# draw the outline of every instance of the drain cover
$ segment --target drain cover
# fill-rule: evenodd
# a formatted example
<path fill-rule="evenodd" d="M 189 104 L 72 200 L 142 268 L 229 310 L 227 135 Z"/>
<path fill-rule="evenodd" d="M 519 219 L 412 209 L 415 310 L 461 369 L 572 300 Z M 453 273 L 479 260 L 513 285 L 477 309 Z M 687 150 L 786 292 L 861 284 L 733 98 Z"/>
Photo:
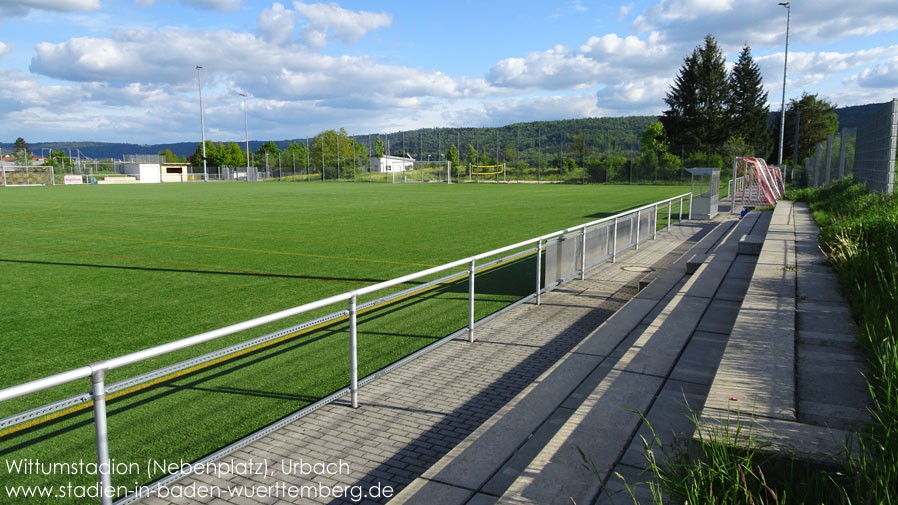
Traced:
<path fill-rule="evenodd" d="M 629 272 L 644 273 L 653 272 L 654 270 L 653 268 L 641 266 L 625 266 L 620 269 Z"/>

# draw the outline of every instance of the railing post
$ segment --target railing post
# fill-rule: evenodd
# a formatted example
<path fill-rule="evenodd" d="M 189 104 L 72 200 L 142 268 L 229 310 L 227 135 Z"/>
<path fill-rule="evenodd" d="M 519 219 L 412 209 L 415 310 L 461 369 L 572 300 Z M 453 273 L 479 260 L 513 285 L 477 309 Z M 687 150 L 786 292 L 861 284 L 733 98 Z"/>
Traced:
<path fill-rule="evenodd" d="M 693 205 L 692 204 L 693 199 L 693 195 L 694 194 L 690 193 L 689 198 L 690 210 L 689 208 L 688 218 L 691 222 L 692 219 L 692 209 Z"/>
<path fill-rule="evenodd" d="M 636 231 L 635 246 L 635 250 L 638 250 L 639 241 L 640 229 L 640 224 L 641 210 L 637 210 L 636 221 Z"/>
<path fill-rule="evenodd" d="M 673 200 L 671 200 L 667 202 L 667 233 L 670 233 L 670 215 L 672 211 L 673 213 Z"/>
<path fill-rule="evenodd" d="M 614 220 L 613 232 L 612 247 L 612 263 L 616 262 L 617 239 L 618 229 L 618 217 L 615 217 Z"/>
<path fill-rule="evenodd" d="M 474 285 L 475 271 L 475 260 L 473 257 L 470 262 L 469 273 L 469 315 L 468 338 L 470 343 L 474 343 L 474 297 L 475 289 Z"/>
<path fill-rule="evenodd" d="M 541 269 L 541 259 L 542 239 L 539 239 L 537 245 L 536 268 L 536 305 L 539 306 L 541 302 L 541 278 L 542 274 Z"/>
<path fill-rule="evenodd" d="M 651 221 L 652 221 L 652 240 L 656 240 L 657 228 L 657 222 L 658 206 L 656 203 L 653 208 L 653 213 Z"/>
<path fill-rule="evenodd" d="M 98 369 L 91 374 L 92 390 L 92 397 L 94 405 L 96 444 L 98 460 L 98 473 L 100 489 L 101 505 L 111 505 L 113 501 L 111 481 L 109 448 L 108 441 L 108 430 L 106 410 L 106 397 L 104 381 L 105 375 L 105 369 Z"/>
<path fill-rule="evenodd" d="M 681 195 L 679 202 L 679 212 L 678 223 L 680 223 L 681 225 L 682 219 L 682 212 L 683 198 Z"/>
<path fill-rule="evenodd" d="M 735 179 L 731 181 L 732 185 L 732 190 L 730 190 L 730 187 L 728 183 L 728 191 L 730 191 L 731 207 L 731 214 L 735 214 L 735 194 L 736 192 L 737 180 Z"/>
<path fill-rule="evenodd" d="M 358 408 L 358 388 L 357 333 L 357 296 L 354 292 L 351 296 L 349 306 L 350 332 L 350 380 L 351 402 L 352 408 Z"/>
<path fill-rule="evenodd" d="M 580 229 L 581 230 L 580 267 L 580 280 L 585 280 L 585 265 L 586 243 L 586 227 Z"/>

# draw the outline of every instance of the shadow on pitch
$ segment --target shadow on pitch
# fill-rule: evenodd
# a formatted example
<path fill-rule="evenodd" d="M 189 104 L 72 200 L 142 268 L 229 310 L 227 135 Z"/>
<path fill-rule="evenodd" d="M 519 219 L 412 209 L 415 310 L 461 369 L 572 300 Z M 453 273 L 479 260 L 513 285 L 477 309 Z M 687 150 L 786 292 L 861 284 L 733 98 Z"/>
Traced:
<path fill-rule="evenodd" d="M 349 278 L 301 275 L 295 274 L 282 274 L 246 271 L 189 269 L 111 265 L 63 262 L 55 262 L 32 260 L 17 260 L 0 258 L 0 262 L 26 264 L 93 268 L 137 271 L 179 273 L 207 274 L 218 275 L 251 277 L 278 278 L 312 280 L 365 284 L 374 284 L 382 282 L 387 279 L 367 278 Z"/>

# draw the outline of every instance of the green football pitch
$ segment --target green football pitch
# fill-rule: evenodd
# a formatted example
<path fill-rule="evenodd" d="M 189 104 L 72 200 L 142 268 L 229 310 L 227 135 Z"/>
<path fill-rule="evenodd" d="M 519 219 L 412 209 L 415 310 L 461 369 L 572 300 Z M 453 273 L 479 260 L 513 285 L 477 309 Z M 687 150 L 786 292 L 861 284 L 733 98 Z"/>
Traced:
<path fill-rule="evenodd" d="M 232 324 L 428 268 L 686 192 L 686 186 L 657 186 L 438 184 L 197 183 L 193 184 L 0 188 L 0 283 L 2 290 L 0 387 L 5 387 Z M 111 399 L 109 417 L 112 456 L 120 461 L 160 458 L 194 460 L 345 386 L 348 381 L 348 333 L 344 320 Z M 441 286 L 359 317 L 359 372 L 362 377 L 467 325 L 467 280 Z M 36 457 L 50 461 L 95 460 L 90 408 L 66 412 L 54 419 L 0 433 L 0 460 Z M 532 255 L 478 275 L 477 313 L 478 319 L 534 291 L 535 271 Z M 111 372 L 107 384 L 344 308 L 341 304 Z M 1 404 L 0 417 L 89 390 L 89 381 L 85 380 Z M 17 476 L 16 481 L 34 482 L 36 477 Z"/>

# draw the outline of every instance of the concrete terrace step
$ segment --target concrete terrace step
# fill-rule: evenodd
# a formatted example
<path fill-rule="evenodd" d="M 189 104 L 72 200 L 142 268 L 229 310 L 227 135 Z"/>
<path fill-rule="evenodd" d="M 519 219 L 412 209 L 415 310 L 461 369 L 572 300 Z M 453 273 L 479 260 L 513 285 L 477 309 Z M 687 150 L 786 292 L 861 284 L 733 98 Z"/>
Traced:
<path fill-rule="evenodd" d="M 694 436 L 718 441 L 723 439 L 722 428 L 727 427 L 731 435 L 738 424 L 765 450 L 780 454 L 793 454 L 803 459 L 829 461 L 844 456 L 845 445 L 852 442 L 851 429 L 857 429 L 868 417 L 865 411 L 867 395 L 863 377 L 864 359 L 853 346 L 855 331 L 850 312 L 839 294 L 833 272 L 822 262 L 822 255 L 816 245 L 817 231 L 804 205 L 783 201 L 776 206 L 751 282 L 702 411 L 702 425 Z"/>
<path fill-rule="evenodd" d="M 692 433 L 679 423 L 682 397 L 685 393 L 700 405 L 713 375 L 706 362 L 717 360 L 723 349 L 725 335 L 698 330 L 702 327 L 726 332 L 732 324 L 738 307 L 709 307 L 719 303 L 738 304 L 728 300 L 711 300 L 724 284 L 742 283 L 742 294 L 747 287 L 746 262 L 736 262 L 737 237 L 752 232 L 762 214 L 752 213 L 736 226 L 731 217 L 720 223 L 694 247 L 666 270 L 657 273 L 650 284 L 539 378 L 410 485 L 390 503 L 570 503 L 571 496 L 579 503 L 591 503 L 599 494 L 599 481 L 583 467 L 578 449 L 585 451 L 606 478 L 624 454 L 638 464 L 634 434 L 645 428 L 635 410 L 656 417 L 662 429 Z M 690 278 L 686 273 L 686 263 L 697 254 L 707 258 Z"/>

